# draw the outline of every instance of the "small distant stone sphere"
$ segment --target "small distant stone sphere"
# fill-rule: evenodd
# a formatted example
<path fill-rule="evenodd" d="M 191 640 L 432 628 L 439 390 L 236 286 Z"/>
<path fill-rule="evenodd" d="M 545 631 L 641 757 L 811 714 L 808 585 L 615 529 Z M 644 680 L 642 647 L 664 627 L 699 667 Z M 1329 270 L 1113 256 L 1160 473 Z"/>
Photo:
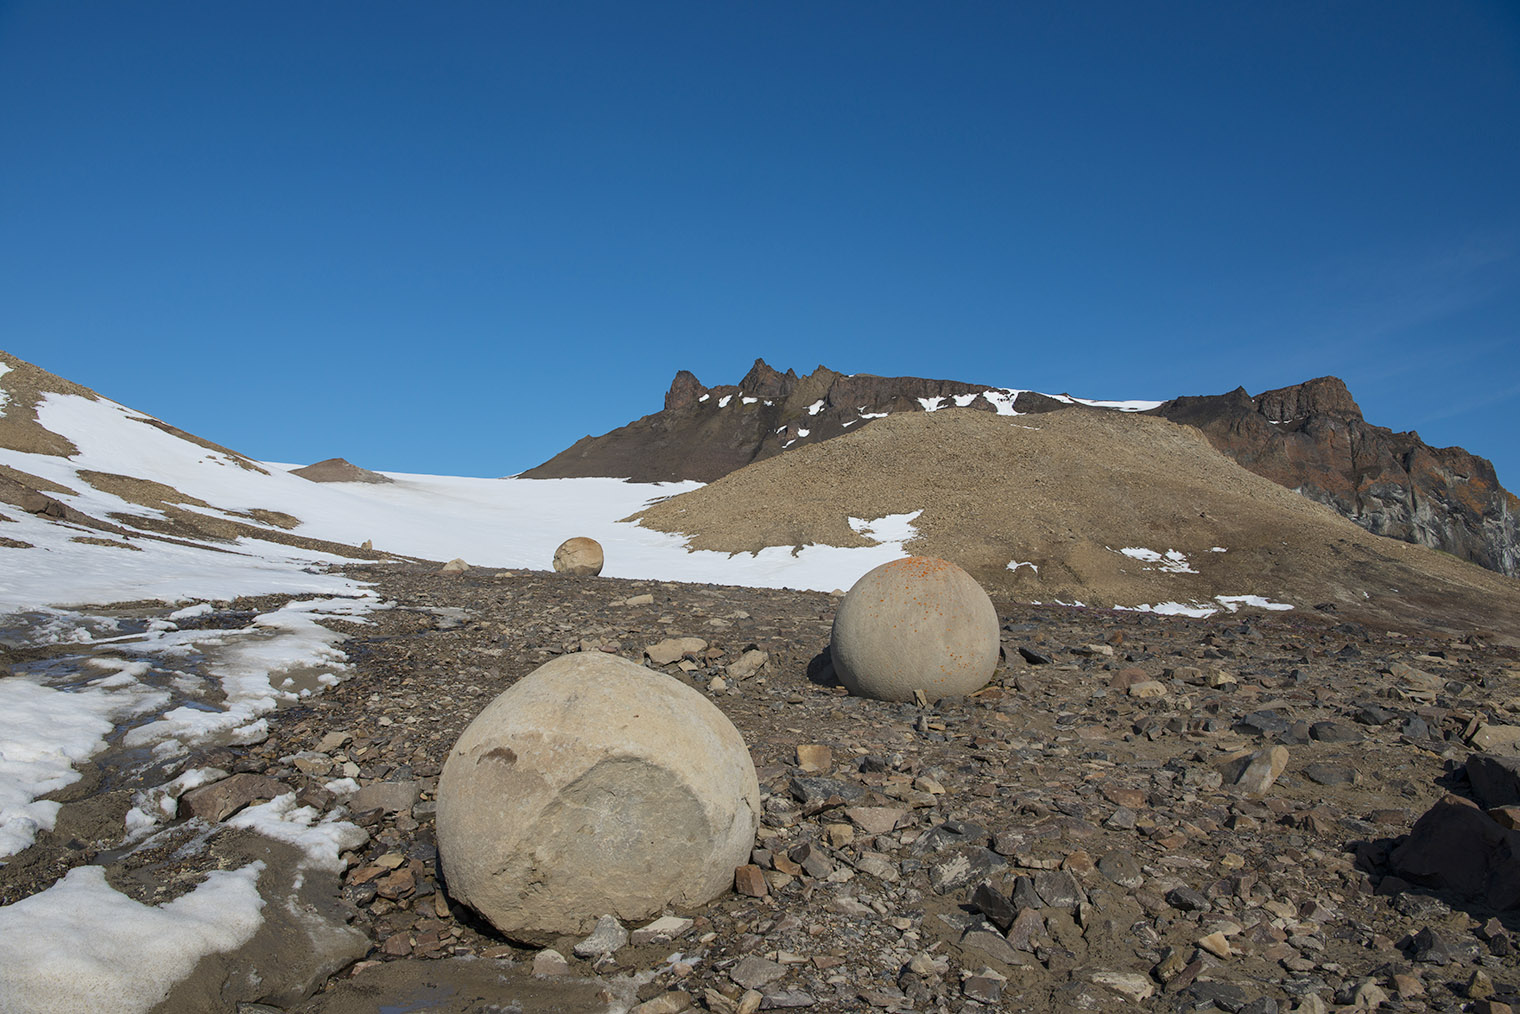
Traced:
<path fill-rule="evenodd" d="M 947 696 L 970 694 L 984 687 L 992 678 L 999 654 L 999 624 L 995 609 L 983 588 L 960 567 L 938 558 L 914 556 L 880 565 L 860 578 L 845 596 L 837 610 L 830 642 L 831 657 L 836 675 L 852 695 L 892 701 L 912 701 L 915 690 L 922 690 L 931 701 Z"/>
<path fill-rule="evenodd" d="M 580 576 L 595 576 L 600 574 L 604 564 L 603 548 L 596 540 L 585 537 L 575 537 L 564 542 L 556 549 L 553 559 L 553 567 L 555 571 Z"/>
<path fill-rule="evenodd" d="M 743 737 L 713 703 L 681 681 L 604 652 L 579 652 L 552 659 L 498 696 L 464 731 L 444 762 L 437 795 L 436 830 L 440 861 L 449 894 L 472 907 L 511 940 L 542 946 L 565 934 L 585 935 L 604 913 L 626 922 L 656 915 L 667 905 L 696 908 L 733 887 L 736 868 L 749 862 L 762 805 L 756 774 Z"/>

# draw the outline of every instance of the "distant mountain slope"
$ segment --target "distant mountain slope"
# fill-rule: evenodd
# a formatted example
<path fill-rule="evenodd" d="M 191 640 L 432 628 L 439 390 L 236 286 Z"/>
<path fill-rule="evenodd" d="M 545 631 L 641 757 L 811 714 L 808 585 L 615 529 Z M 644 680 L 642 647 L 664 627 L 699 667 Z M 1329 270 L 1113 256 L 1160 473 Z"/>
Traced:
<path fill-rule="evenodd" d="M 868 542 L 846 519 L 921 512 L 912 522 L 918 534 L 904 548 L 957 561 L 996 596 L 1016 601 L 1075 602 L 1106 608 L 1144 603 L 1164 611 L 1215 609 L 1280 603 L 1305 611 L 1319 605 L 1344 617 L 1387 624 L 1415 623 L 1466 632 L 1481 624 L 1520 637 L 1520 584 L 1432 550 L 1371 535 L 1326 507 L 1240 468 L 1212 447 L 1198 430 L 1151 416 L 1127 417 L 1101 412 L 1063 412 L 1013 419 L 955 409 L 929 414 L 905 412 L 833 440 L 749 465 L 705 487 L 653 504 L 639 514 L 641 525 L 689 536 L 692 548 L 744 553 L 769 545 L 854 545 Z"/>
<path fill-rule="evenodd" d="M 1255 473 L 1326 504 L 1373 533 L 1432 547 L 1513 577 L 1520 573 L 1520 501 L 1500 486 L 1491 463 L 1460 448 L 1431 449 L 1414 433 L 1398 433 L 1366 422 L 1341 380 L 1326 377 L 1252 397 L 1242 389 L 1220 396 L 1178 398 L 1165 402 L 1104 402 L 957 381 L 841 374 L 821 366 L 809 375 L 781 374 L 759 359 L 737 386 L 705 387 L 687 370 L 676 375 L 661 410 L 598 437 L 588 436 L 522 476 L 529 478 L 605 476 L 641 481 L 714 480 L 748 464 L 856 430 L 885 415 L 960 407 L 1004 415 L 1036 414 L 1065 409 L 1117 409 L 1129 414 L 1148 412 L 1201 429 L 1218 449 Z"/>

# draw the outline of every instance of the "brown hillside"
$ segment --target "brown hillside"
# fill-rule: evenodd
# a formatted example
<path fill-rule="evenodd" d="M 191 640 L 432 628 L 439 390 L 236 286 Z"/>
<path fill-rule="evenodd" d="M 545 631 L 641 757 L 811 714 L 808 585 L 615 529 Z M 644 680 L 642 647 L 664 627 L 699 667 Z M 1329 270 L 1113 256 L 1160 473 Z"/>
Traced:
<path fill-rule="evenodd" d="M 1520 592 L 1513 581 L 1432 550 L 1373 536 L 1329 509 L 1242 468 L 1213 448 L 1200 431 L 1163 420 L 1086 410 L 1010 418 L 970 410 L 893 415 L 859 431 L 748 466 L 703 488 L 654 505 L 639 517 L 644 526 L 691 536 L 691 548 L 745 553 L 769 545 L 866 545 L 846 521 L 922 510 L 909 550 L 946 557 L 964 566 L 997 597 L 1005 600 L 1082 602 L 1099 608 L 1168 602 L 1207 603 L 1216 596 L 1259 595 L 1301 610 L 1328 603 L 1341 615 L 1385 624 L 1433 626 L 1463 632 L 1489 627 L 1520 638 Z M 1181 551 L 1195 573 L 1177 573 L 1122 555 L 1124 547 Z M 1007 568 L 1012 561 L 1032 563 L 1032 567 Z"/>

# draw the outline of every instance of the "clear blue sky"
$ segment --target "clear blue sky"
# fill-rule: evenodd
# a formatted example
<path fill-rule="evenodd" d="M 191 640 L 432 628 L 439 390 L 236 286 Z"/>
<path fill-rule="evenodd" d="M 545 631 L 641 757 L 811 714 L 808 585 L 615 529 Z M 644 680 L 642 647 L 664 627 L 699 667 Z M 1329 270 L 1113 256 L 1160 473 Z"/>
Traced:
<path fill-rule="evenodd" d="M 0 347 L 194 432 L 265 459 L 305 462 L 337 454 L 378 469 L 498 476 L 531 466 L 580 438 L 654 411 L 678 368 L 711 384 L 736 382 L 758 355 L 778 367 L 941 377 L 1106 398 L 1259 391 L 1330 373 L 1345 378 L 1370 421 L 1489 456 L 1512 489 L 1520 480 L 1520 7 L 1512 2 L 1440 2 L 728 3 L 56 2 L 0 2 Z"/>

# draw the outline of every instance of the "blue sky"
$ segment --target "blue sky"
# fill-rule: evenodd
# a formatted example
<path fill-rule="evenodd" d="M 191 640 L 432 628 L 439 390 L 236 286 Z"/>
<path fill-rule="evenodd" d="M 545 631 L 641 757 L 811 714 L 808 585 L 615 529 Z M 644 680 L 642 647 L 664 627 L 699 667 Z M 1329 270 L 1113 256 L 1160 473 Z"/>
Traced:
<path fill-rule="evenodd" d="M 521 471 L 575 441 L 657 410 L 673 373 L 689 368 L 708 384 L 736 382 L 757 356 L 777 366 L 949 378 L 1105 398 L 1154 398 L 1278 387 L 1328 373 L 1344 377 L 1370 421 L 1488 456 L 1512 489 L 1520 474 L 1520 8 L 1509 2 L 894 3 L 77 3 L 0 1 L 0 347 L 206 437 L 269 460 L 308 461 L 339 454 L 370 468 L 489 476 Z"/>

